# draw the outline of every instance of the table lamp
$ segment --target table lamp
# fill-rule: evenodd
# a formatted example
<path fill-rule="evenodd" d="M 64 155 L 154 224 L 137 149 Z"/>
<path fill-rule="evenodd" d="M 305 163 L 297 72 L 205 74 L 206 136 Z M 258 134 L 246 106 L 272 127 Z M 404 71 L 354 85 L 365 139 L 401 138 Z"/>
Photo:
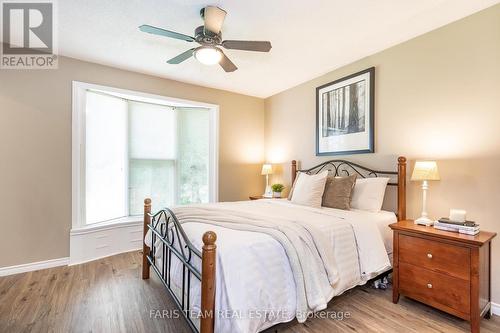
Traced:
<path fill-rule="evenodd" d="M 263 197 L 269 198 L 273 196 L 272 190 L 270 185 L 269 184 L 269 175 L 272 174 L 272 165 L 270 164 L 263 164 L 261 174 L 266 176 L 266 187 Z"/>
<path fill-rule="evenodd" d="M 422 181 L 423 200 L 421 217 L 415 220 L 415 224 L 419 224 L 429 226 L 433 225 L 433 220 L 429 219 L 427 214 L 426 207 L 426 199 L 428 187 L 428 181 L 440 180 L 440 178 L 436 162 L 434 161 L 416 161 L 413 172 L 411 178 L 412 181 Z"/>

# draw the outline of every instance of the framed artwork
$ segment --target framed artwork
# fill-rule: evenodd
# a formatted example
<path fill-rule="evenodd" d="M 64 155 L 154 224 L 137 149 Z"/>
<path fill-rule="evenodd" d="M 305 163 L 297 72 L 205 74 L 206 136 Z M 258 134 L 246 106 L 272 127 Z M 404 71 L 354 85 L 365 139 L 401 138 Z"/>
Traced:
<path fill-rule="evenodd" d="M 374 114 L 375 68 L 373 67 L 315 88 L 316 90 L 316 155 L 342 155 L 374 152 Z"/>

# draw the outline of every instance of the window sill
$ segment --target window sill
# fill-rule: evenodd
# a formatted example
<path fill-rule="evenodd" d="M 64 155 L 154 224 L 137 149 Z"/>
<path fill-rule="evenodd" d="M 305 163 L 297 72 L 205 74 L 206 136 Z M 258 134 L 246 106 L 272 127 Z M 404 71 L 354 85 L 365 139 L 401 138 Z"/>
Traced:
<path fill-rule="evenodd" d="M 98 231 L 106 230 L 125 227 L 142 225 L 143 221 L 143 217 L 139 215 L 140 216 L 130 216 L 112 220 L 96 223 L 78 227 L 72 228 L 70 232 L 70 236 L 91 233 Z"/>

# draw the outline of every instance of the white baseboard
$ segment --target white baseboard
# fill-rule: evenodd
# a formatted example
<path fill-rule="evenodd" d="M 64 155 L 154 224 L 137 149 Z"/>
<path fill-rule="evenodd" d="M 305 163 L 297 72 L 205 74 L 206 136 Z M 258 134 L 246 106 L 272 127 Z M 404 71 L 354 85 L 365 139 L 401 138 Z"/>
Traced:
<path fill-rule="evenodd" d="M 499 316 L 500 316 L 500 304 L 492 302 L 491 305 L 491 310 L 492 314 Z"/>
<path fill-rule="evenodd" d="M 69 265 L 69 257 L 64 257 L 66 258 L 61 258 L 29 263 L 18 265 L 0 268 L 0 276 L 4 276 L 22 273 L 55 267 Z"/>

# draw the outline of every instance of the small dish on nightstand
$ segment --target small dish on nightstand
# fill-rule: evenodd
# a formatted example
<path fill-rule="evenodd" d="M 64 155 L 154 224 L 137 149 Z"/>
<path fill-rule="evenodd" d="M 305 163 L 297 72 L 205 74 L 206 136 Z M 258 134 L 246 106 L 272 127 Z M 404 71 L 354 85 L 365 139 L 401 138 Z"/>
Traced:
<path fill-rule="evenodd" d="M 251 200 L 268 199 L 280 199 L 282 198 L 270 197 L 265 197 L 262 195 L 253 195 L 249 196 L 250 201 Z"/>

